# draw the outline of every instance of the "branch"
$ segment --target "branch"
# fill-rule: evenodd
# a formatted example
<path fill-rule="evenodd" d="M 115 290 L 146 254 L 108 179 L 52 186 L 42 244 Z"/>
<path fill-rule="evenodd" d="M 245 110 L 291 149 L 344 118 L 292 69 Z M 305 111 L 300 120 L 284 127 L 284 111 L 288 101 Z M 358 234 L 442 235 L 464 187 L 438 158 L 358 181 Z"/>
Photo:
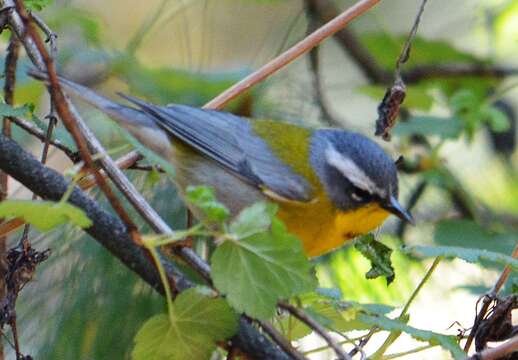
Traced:
<path fill-rule="evenodd" d="M 279 302 L 279 307 L 287 311 L 292 315 L 307 325 L 322 337 L 334 351 L 340 360 L 352 360 L 351 356 L 348 355 L 341 347 L 329 334 L 325 328 L 303 311 L 296 307 L 284 302 Z"/>
<path fill-rule="evenodd" d="M 15 124 L 24 130 L 38 139 L 42 142 L 46 142 L 46 133 L 31 122 L 21 118 L 15 117 L 10 117 L 11 122 Z M 58 140 L 54 139 L 50 139 L 49 142 L 51 145 L 62 151 L 72 162 L 76 162 L 78 159 L 77 153 L 62 143 Z"/>
<path fill-rule="evenodd" d="M 325 39 L 339 31 L 346 26 L 353 20 L 361 15 L 377 4 L 381 0 L 361 0 L 349 8 L 336 17 L 289 49 L 261 67 L 260 69 L 246 77 L 225 91 L 205 105 L 204 108 L 219 109 L 223 107 L 229 102 L 253 86 L 262 81 L 283 67 L 296 59 L 316 46 Z"/>
<path fill-rule="evenodd" d="M 121 220 L 102 209 L 98 204 L 83 193 L 80 189 L 76 187 L 69 198 L 70 203 L 82 209 L 92 221 L 93 225 L 85 231 L 89 234 L 129 268 L 156 290 L 163 295 L 163 290 L 158 272 L 154 266 L 148 259 L 143 249 L 135 245 L 125 226 Z M 0 168 L 42 198 L 59 202 L 70 184 L 58 172 L 45 166 L 24 150 L 15 142 L 0 134 Z M 273 345 L 266 337 L 258 332 L 243 316 L 240 321 L 239 333 L 232 340 L 242 351 L 258 359 L 286 360 L 290 358 Z M 169 273 L 175 280 L 175 284 L 179 290 L 183 290 L 193 285 L 180 273 L 175 271 L 170 264 L 164 264 Z"/>
<path fill-rule="evenodd" d="M 514 352 L 518 350 L 518 335 L 513 337 L 509 340 L 502 344 L 494 348 L 486 349 L 480 352 L 475 354 L 466 360 L 494 360 L 501 359 L 505 356 Z"/>

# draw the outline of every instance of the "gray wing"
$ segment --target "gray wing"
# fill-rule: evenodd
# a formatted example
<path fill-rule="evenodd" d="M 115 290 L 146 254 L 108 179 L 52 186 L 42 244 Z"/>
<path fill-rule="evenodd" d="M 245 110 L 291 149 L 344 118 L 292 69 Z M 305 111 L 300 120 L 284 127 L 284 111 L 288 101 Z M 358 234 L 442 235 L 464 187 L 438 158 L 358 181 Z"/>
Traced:
<path fill-rule="evenodd" d="M 297 174 L 274 155 L 265 141 L 257 136 L 247 120 L 229 113 L 211 110 L 206 110 L 183 105 L 169 105 L 165 107 L 152 104 L 123 94 L 118 94 L 137 106 L 154 119 L 157 125 L 168 133 L 189 145 L 211 159 L 217 162 L 247 182 L 261 189 L 267 189 L 284 198 L 295 201 L 311 201 L 312 188 L 305 178 Z"/>

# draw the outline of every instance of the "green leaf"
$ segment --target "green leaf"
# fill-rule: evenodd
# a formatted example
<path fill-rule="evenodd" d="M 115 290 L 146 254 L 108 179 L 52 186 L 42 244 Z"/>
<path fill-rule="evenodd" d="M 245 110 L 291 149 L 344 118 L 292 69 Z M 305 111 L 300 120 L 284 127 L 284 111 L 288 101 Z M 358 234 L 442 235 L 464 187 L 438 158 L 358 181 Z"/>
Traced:
<path fill-rule="evenodd" d="M 25 0 L 24 3 L 27 9 L 32 10 L 40 11 L 44 9 L 46 7 L 53 3 L 53 0 Z"/>
<path fill-rule="evenodd" d="M 22 217 L 26 222 L 31 224 L 41 231 L 48 231 L 60 225 L 68 223 L 72 223 L 82 228 L 86 228 L 92 225 L 91 221 L 82 210 L 68 203 L 61 202 L 39 201 L 7 200 L 0 203 L 0 217 Z"/>
<path fill-rule="evenodd" d="M 376 326 L 382 329 L 393 332 L 405 332 L 417 340 L 424 341 L 432 345 L 437 345 L 449 351 L 454 359 L 465 359 L 466 355 L 458 345 L 456 336 L 450 336 L 437 333 L 430 331 L 418 329 L 408 325 L 406 323 L 388 318 L 383 316 L 375 316 L 363 314 L 359 316 L 362 321 L 372 326 Z"/>
<path fill-rule="evenodd" d="M 416 65 L 459 62 L 467 63 L 480 62 L 480 59 L 467 52 L 459 50 L 452 46 L 449 42 L 432 40 L 417 36 L 412 43 L 412 52 L 408 61 L 405 65 L 406 68 L 410 68 Z M 395 63 L 407 38 L 407 34 L 395 36 L 387 32 L 379 32 L 375 33 L 366 33 L 361 36 L 362 42 L 379 62 L 387 69 L 394 69 Z"/>
<path fill-rule="evenodd" d="M 490 127 L 494 132 L 503 132 L 509 129 L 510 125 L 510 122 L 506 115 L 502 111 L 498 109 L 493 106 L 486 106 L 481 109 L 481 116 L 486 117 L 486 121 Z"/>
<path fill-rule="evenodd" d="M 165 314 L 157 315 L 148 320 L 141 328 L 134 339 L 135 345 L 132 354 L 133 360 L 144 360 L 173 359 L 177 360 L 204 359 L 209 359 L 212 352 L 216 346 L 215 342 L 229 338 L 237 331 L 238 319 L 236 315 L 224 300 L 220 298 L 210 298 L 202 294 L 196 289 L 189 289 L 178 295 L 171 310 L 171 318 Z"/>
<path fill-rule="evenodd" d="M 29 117 L 31 116 L 34 109 L 34 106 L 31 104 L 26 104 L 22 106 L 18 107 L 14 107 L 5 103 L 0 103 L 0 116 L 5 117 L 3 116 L 22 117 Z"/>
<path fill-rule="evenodd" d="M 294 295 L 314 290 L 316 284 L 314 278 L 311 274 L 311 265 L 303 251 L 301 243 L 296 237 L 288 233 L 284 225 L 277 219 L 273 219 L 271 229 L 240 239 L 227 240 L 216 249 L 211 259 L 214 283 L 217 289 L 227 296 L 229 303 L 237 310 L 256 318 L 265 319 L 274 315 L 277 301 L 282 298 L 288 298 Z"/>
<path fill-rule="evenodd" d="M 430 116 L 416 116 L 411 118 L 407 121 L 398 123 L 394 130 L 394 134 L 400 136 L 409 136 L 414 134 L 418 134 L 426 136 L 437 136 L 443 139 L 457 139 L 461 134 L 463 129 L 462 120 L 458 117 L 445 118 Z"/>
<path fill-rule="evenodd" d="M 442 256 L 448 258 L 458 258 L 471 263 L 477 263 L 483 261 L 487 261 L 498 264 L 510 266 L 514 271 L 518 270 L 518 261 L 510 256 L 490 251 L 477 249 L 448 246 L 435 247 L 423 246 L 411 246 L 402 248 L 402 252 L 422 257 L 435 257 Z"/>
<path fill-rule="evenodd" d="M 505 232 L 502 233 L 492 232 L 471 220 L 445 220 L 437 223 L 434 234 L 434 244 L 445 246 L 452 246 L 481 249 L 507 254 L 511 253 L 516 244 L 517 234 L 512 232 L 507 233 Z"/>
<path fill-rule="evenodd" d="M 209 187 L 203 186 L 189 186 L 186 190 L 186 201 L 193 205 L 202 210 L 207 219 L 212 222 L 220 223 L 224 221 L 228 218 L 230 214 L 227 208 L 221 203 L 217 201 L 213 189 Z"/>
<path fill-rule="evenodd" d="M 392 265 L 390 257 L 393 250 L 382 243 L 376 240 L 372 234 L 369 234 L 364 236 L 355 242 L 355 248 L 363 254 L 371 263 L 371 269 L 366 274 L 366 278 L 373 279 L 383 275 L 387 281 L 387 285 L 393 281 L 395 277 L 394 269 Z"/>
<path fill-rule="evenodd" d="M 259 202 L 242 210 L 230 225 L 229 230 L 233 234 L 239 239 L 245 238 L 261 232 L 267 231 L 271 224 L 273 217 L 277 211 L 277 206 L 273 204 L 264 202 Z"/>
<path fill-rule="evenodd" d="M 406 95 L 404 101 L 404 106 L 410 108 L 426 111 L 430 110 L 433 104 L 433 96 L 429 94 L 428 90 L 422 86 L 412 85 L 408 85 L 406 91 Z M 384 96 L 386 91 L 386 87 L 381 86 L 377 85 L 366 85 L 358 88 L 359 92 L 368 96 L 378 101 L 382 100 Z"/>

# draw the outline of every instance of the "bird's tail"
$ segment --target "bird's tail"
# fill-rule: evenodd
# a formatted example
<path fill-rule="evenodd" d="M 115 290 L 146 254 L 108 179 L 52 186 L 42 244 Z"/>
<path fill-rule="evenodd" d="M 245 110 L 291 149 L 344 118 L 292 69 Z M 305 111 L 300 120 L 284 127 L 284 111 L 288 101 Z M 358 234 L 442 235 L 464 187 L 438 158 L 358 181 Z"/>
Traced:
<path fill-rule="evenodd" d="M 117 122 L 135 136 L 140 142 L 160 155 L 166 158 L 170 155 L 171 149 L 171 143 L 169 138 L 164 131 L 157 126 L 152 116 L 138 109 L 115 102 L 103 96 L 88 88 L 62 77 L 58 77 L 61 86 L 65 89 L 68 94 L 78 97 L 89 104 L 97 108 L 104 113 Z M 31 69 L 28 74 L 35 79 L 49 83 L 48 75 L 42 71 Z"/>
<path fill-rule="evenodd" d="M 123 126 L 127 124 L 136 127 L 146 127 L 157 128 L 156 124 L 148 115 L 137 109 L 117 103 L 101 95 L 90 89 L 72 81 L 59 76 L 58 75 L 58 80 L 67 93 L 81 99 L 87 103 L 97 108 L 118 122 Z M 38 80 L 48 83 L 48 75 L 40 70 L 32 69 L 27 72 L 30 76 Z"/>

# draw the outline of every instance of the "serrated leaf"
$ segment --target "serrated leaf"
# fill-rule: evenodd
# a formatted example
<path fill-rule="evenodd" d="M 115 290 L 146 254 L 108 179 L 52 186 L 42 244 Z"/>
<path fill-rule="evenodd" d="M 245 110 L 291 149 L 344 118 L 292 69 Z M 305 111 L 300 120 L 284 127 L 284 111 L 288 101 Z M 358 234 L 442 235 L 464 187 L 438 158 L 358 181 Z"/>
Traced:
<path fill-rule="evenodd" d="M 267 231 L 277 210 L 277 206 L 273 204 L 264 202 L 259 202 L 242 210 L 231 224 L 229 228 L 231 233 L 235 235 L 239 239 L 251 236 L 257 233 Z"/>
<path fill-rule="evenodd" d="M 186 201 L 191 204 L 202 210 L 207 219 L 212 222 L 220 223 L 226 220 L 230 214 L 227 208 L 222 203 L 218 202 L 215 196 L 214 191 L 212 188 L 204 186 L 188 186 L 186 190 Z"/>
<path fill-rule="evenodd" d="M 438 136 L 443 139 L 453 139 L 458 138 L 461 134 L 463 129 L 462 120 L 458 117 L 453 117 L 445 118 L 430 116 L 416 116 L 411 118 L 405 122 L 400 122 L 394 130 L 394 134 L 400 136 L 409 136 L 415 134 L 420 134 L 426 136 Z"/>
<path fill-rule="evenodd" d="M 471 263 L 477 263 L 483 261 L 487 261 L 498 264 L 510 266 L 513 270 L 518 271 L 518 261 L 510 256 L 486 250 L 448 246 L 432 247 L 426 246 L 410 246 L 402 248 L 402 252 L 422 257 L 435 257 L 442 256 L 448 258 L 458 258 Z"/>
<path fill-rule="evenodd" d="M 60 225 L 68 223 L 72 223 L 82 228 L 86 228 L 92 225 L 91 221 L 82 210 L 68 203 L 61 202 L 39 201 L 11 200 L 0 202 L 0 217 L 22 217 L 26 222 L 31 224 L 41 231 L 48 231 Z"/>
<path fill-rule="evenodd" d="M 391 249 L 382 243 L 376 240 L 372 234 L 368 235 L 364 236 L 354 243 L 355 248 L 363 254 L 371 263 L 371 269 L 366 274 L 366 278 L 371 279 L 381 276 L 385 277 L 387 281 L 387 285 L 394 281 L 395 275 L 390 258 L 393 249 Z"/>
<path fill-rule="evenodd" d="M 135 345 L 132 354 L 132 360 L 152 360 L 173 359 L 177 360 L 204 359 L 209 359 L 212 352 L 216 346 L 215 342 L 231 337 L 237 330 L 238 323 L 236 315 L 224 300 L 220 298 L 210 298 L 202 294 L 195 289 L 189 289 L 180 294 L 173 303 L 172 314 L 171 318 L 165 314 L 157 315 L 148 320 L 141 328 L 134 339 Z"/>
<path fill-rule="evenodd" d="M 372 326 L 376 326 L 384 330 L 393 332 L 398 331 L 403 332 L 413 337 L 414 339 L 427 342 L 432 345 L 438 345 L 450 352 L 454 359 L 465 359 L 466 355 L 458 345 L 456 336 L 451 336 L 437 333 L 430 331 L 418 329 L 408 325 L 406 323 L 388 318 L 383 316 L 376 316 L 361 314 L 359 317 L 361 321 Z"/>
<path fill-rule="evenodd" d="M 446 246 L 454 246 L 470 248 L 483 249 L 506 254 L 510 254 L 516 244 L 516 240 L 517 234 L 512 232 L 508 233 L 497 233 L 488 231 L 488 229 L 481 226 L 474 221 L 470 220 L 445 220 L 440 222 L 436 225 L 433 240 L 437 245 Z"/>
<path fill-rule="evenodd" d="M 273 316 L 278 299 L 288 298 L 294 295 L 313 290 L 316 284 L 311 273 L 311 265 L 303 251 L 301 241 L 289 233 L 280 221 L 274 218 L 271 229 L 239 240 L 227 240 L 216 249 L 211 259 L 214 283 L 217 289 L 227 296 L 229 303 L 238 311 L 260 319 L 265 319 Z"/>

